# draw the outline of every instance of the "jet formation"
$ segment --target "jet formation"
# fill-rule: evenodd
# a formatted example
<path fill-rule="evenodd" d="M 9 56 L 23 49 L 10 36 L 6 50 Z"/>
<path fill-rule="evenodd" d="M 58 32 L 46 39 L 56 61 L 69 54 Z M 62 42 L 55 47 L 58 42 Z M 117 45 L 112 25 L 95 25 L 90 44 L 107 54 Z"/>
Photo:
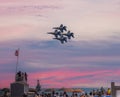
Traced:
<path fill-rule="evenodd" d="M 46 34 L 51 34 L 55 36 L 55 38 L 52 38 L 58 40 L 63 44 L 68 41 L 66 40 L 69 39 L 74 38 L 74 33 L 73 33 L 69 30 L 67 30 L 67 27 L 62 24 L 58 27 L 53 27 L 54 31 L 53 32 L 49 32 Z"/>

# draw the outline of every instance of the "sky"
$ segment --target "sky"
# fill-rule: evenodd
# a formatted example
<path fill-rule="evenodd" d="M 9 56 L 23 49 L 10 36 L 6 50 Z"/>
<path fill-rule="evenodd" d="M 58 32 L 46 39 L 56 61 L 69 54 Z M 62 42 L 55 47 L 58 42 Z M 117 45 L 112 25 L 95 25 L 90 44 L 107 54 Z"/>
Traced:
<path fill-rule="evenodd" d="M 120 0 L 0 0 L 0 46 L 0 88 L 6 87 L 10 87 L 10 83 L 12 83 L 15 81 L 16 57 L 14 54 L 16 49 L 20 48 L 19 54 L 19 58 L 18 71 L 27 72 L 28 76 L 28 82 L 31 88 L 32 87 L 36 86 L 38 78 L 43 88 L 70 87 L 99 87 L 103 86 L 106 87 L 110 87 L 110 84 L 113 80 L 115 83 L 120 85 L 120 77 L 119 79 L 120 71 L 120 11 Z M 59 24 L 64 24 L 67 28 L 75 34 L 75 38 L 68 40 L 68 42 L 62 45 L 59 41 L 52 39 L 55 37 L 46 33 L 48 32 L 55 31 L 51 28 L 61 25 Z"/>

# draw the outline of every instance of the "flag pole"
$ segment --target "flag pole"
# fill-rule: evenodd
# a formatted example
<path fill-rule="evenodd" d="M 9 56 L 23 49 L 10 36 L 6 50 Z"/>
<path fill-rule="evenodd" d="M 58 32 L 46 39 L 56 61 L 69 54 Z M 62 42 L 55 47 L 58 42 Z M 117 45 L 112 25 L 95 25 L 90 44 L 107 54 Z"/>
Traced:
<path fill-rule="evenodd" d="M 16 68 L 16 73 L 17 75 L 17 71 L 18 61 L 18 55 L 17 57 Z"/>
<path fill-rule="evenodd" d="M 15 55 L 17 56 L 16 67 L 16 73 L 17 75 L 17 71 L 19 62 L 19 47 L 17 51 L 16 49 Z"/>

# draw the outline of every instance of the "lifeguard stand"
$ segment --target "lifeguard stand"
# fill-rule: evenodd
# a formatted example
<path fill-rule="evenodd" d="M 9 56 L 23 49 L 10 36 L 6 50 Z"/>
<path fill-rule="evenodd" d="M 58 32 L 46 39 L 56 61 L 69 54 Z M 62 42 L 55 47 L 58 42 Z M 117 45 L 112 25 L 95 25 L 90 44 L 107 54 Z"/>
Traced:
<path fill-rule="evenodd" d="M 115 97 L 120 96 L 120 95 L 117 95 L 117 91 L 120 90 L 120 86 L 115 86 L 115 82 L 111 82 L 111 93 L 112 97 Z"/>
<path fill-rule="evenodd" d="M 16 73 L 15 78 L 15 82 L 13 83 L 11 83 L 11 97 L 23 97 L 23 95 L 27 94 L 29 90 L 29 85 L 27 83 L 27 73 L 26 72 L 24 73 L 20 71 Z"/>

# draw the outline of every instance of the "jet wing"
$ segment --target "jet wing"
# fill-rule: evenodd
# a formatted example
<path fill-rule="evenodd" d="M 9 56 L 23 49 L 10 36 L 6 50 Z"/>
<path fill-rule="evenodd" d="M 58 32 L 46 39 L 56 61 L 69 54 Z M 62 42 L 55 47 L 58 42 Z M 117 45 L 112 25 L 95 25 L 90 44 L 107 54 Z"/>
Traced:
<path fill-rule="evenodd" d="M 46 34 L 55 34 L 53 32 L 49 32 Z"/>
<path fill-rule="evenodd" d="M 52 39 L 61 40 L 58 38 L 54 38 Z"/>
<path fill-rule="evenodd" d="M 53 29 L 59 29 L 59 27 L 53 27 Z"/>

